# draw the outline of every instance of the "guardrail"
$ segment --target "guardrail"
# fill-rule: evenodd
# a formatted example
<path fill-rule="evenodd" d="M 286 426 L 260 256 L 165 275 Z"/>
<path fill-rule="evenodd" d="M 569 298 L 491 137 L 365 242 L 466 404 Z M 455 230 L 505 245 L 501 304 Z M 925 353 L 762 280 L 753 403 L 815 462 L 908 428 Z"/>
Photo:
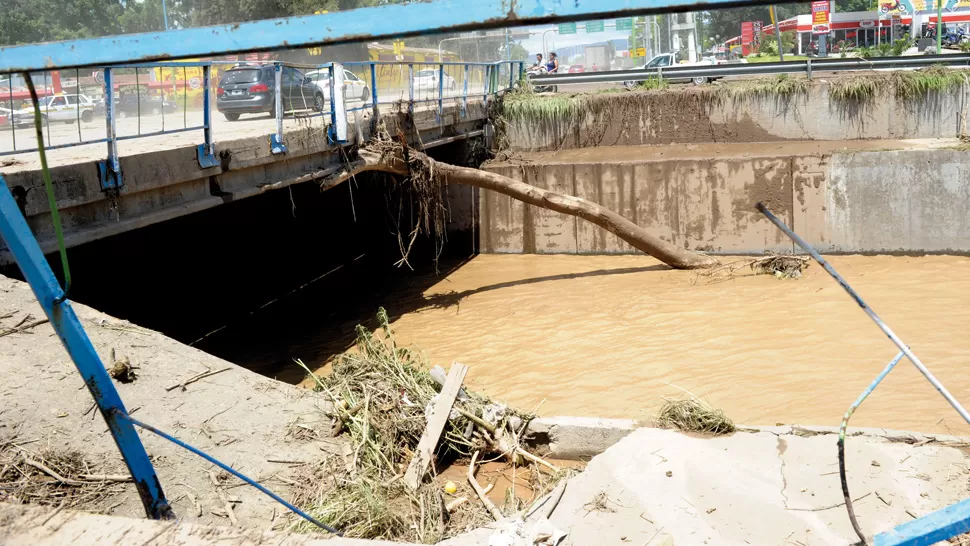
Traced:
<path fill-rule="evenodd" d="M 876 70 L 911 69 L 939 65 L 950 67 L 970 67 L 970 54 L 952 54 L 950 55 L 930 55 L 899 57 L 819 59 L 809 59 L 804 61 L 677 66 L 614 71 L 571 74 L 553 74 L 531 78 L 532 84 L 545 86 L 592 83 L 615 83 L 631 81 L 642 81 L 654 78 L 681 79 L 704 78 L 710 79 L 737 76 L 788 74 L 806 74 L 810 79 L 815 71 L 831 71 L 838 72 Z"/>
<path fill-rule="evenodd" d="M 198 62 L 167 62 L 120 65 L 90 70 L 93 78 L 73 69 L 74 82 L 62 86 L 74 92 L 55 94 L 50 72 L 31 75 L 42 96 L 39 104 L 44 125 L 43 144 L 49 150 L 107 143 L 107 158 L 98 163 L 103 189 L 119 188 L 123 183 L 118 161 L 118 142 L 183 132 L 202 131 L 202 142 L 198 147 L 198 161 L 203 168 L 216 166 L 213 113 L 218 113 L 222 96 L 216 71 L 226 65 L 273 66 L 274 77 L 265 90 L 273 95 L 270 113 L 275 122 L 275 130 L 270 136 L 272 153 L 285 153 L 284 118 L 321 119 L 332 143 L 347 142 L 347 114 L 378 109 L 380 105 L 402 103 L 412 112 L 416 104 L 433 104 L 439 121 L 446 101 L 458 102 L 462 118 L 466 114 L 469 101 L 487 101 L 490 96 L 514 86 L 525 70 L 523 61 L 502 61 L 494 63 L 437 63 L 359 62 L 300 65 L 276 61 L 253 63 L 230 61 L 206 61 Z M 0 127 L 10 131 L 0 131 L 0 156 L 32 152 L 38 150 L 33 107 L 23 90 L 15 92 L 12 84 L 0 96 Z M 240 114 L 228 114 L 227 123 L 238 120 Z M 74 125 L 68 131 L 60 122 Z M 298 87 L 300 96 L 292 95 Z"/>

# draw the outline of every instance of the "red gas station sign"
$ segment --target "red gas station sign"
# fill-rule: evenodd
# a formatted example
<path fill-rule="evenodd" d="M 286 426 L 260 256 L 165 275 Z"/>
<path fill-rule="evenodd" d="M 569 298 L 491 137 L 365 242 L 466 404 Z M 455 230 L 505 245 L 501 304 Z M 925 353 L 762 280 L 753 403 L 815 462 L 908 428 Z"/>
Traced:
<path fill-rule="evenodd" d="M 828 34 L 830 31 L 830 5 L 829 0 L 816 0 L 812 2 L 812 30 L 813 34 Z"/>

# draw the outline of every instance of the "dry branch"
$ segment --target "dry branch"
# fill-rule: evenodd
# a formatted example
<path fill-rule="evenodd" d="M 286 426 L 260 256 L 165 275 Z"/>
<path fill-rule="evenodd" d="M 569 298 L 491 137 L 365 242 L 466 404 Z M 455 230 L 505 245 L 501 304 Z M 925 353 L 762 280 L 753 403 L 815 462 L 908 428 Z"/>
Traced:
<path fill-rule="evenodd" d="M 475 466 L 479 453 L 476 451 L 472 456 L 471 460 L 468 467 L 467 478 L 471 486 L 494 519 L 499 522 L 504 517 L 500 510 L 487 498 L 486 493 L 482 488 L 475 477 Z"/>
<path fill-rule="evenodd" d="M 13 328 L 0 332 L 0 338 L 14 333 L 23 332 L 35 327 L 49 322 L 49 319 L 41 319 L 22 326 L 23 321 Z"/>
<path fill-rule="evenodd" d="M 227 371 L 231 369 L 231 367 L 227 367 L 214 371 L 209 370 L 205 372 L 200 373 L 180 383 L 167 387 L 165 391 L 170 391 L 180 387 L 183 388 L 188 385 L 198 381 L 204 378 L 208 377 Z"/>
<path fill-rule="evenodd" d="M 677 269 L 703 269 L 716 266 L 718 262 L 714 258 L 683 250 L 650 234 L 644 229 L 611 210 L 584 199 L 546 190 L 494 173 L 437 162 L 420 152 L 408 148 L 406 160 L 404 148 L 400 144 L 378 139 L 372 147 L 359 150 L 358 158 L 348 163 L 345 168 L 323 180 L 321 187 L 332 187 L 364 171 L 380 171 L 407 177 L 426 176 L 439 186 L 453 182 L 498 192 L 531 205 L 582 218 L 614 234 L 634 247 Z"/>

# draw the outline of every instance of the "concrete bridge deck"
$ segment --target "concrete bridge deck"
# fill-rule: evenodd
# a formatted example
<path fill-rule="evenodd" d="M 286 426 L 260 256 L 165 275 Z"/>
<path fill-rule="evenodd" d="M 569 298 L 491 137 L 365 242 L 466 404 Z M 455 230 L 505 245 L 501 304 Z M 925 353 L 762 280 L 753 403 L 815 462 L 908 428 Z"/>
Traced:
<path fill-rule="evenodd" d="M 269 135 L 275 132 L 274 117 L 247 117 L 233 123 L 213 115 L 215 135 L 223 137 L 214 142 L 220 165 L 202 169 L 197 159 L 197 147 L 202 141 L 201 131 L 165 135 L 121 142 L 120 161 L 124 184 L 118 191 L 103 191 L 96 162 L 105 158 L 103 143 L 49 151 L 51 175 L 68 248 L 270 191 L 320 178 L 342 163 L 339 148 L 327 141 L 328 116 L 284 118 L 284 142 L 289 150 L 283 154 L 272 154 Z M 461 98 L 447 98 L 439 117 L 436 103 L 416 104 L 412 121 L 407 121 L 407 105 L 381 105 L 380 113 L 391 134 L 400 128 L 406 135 L 428 147 L 482 134 L 487 108 L 481 97 L 471 98 L 463 115 Z M 0 158 L 0 169 L 45 253 L 57 248 L 37 152 Z M 348 140 L 351 145 L 367 141 L 372 135 L 372 110 L 348 111 Z M 13 260 L 0 240 L 0 264 L 9 264 Z M 136 121 L 128 118 L 126 126 Z"/>

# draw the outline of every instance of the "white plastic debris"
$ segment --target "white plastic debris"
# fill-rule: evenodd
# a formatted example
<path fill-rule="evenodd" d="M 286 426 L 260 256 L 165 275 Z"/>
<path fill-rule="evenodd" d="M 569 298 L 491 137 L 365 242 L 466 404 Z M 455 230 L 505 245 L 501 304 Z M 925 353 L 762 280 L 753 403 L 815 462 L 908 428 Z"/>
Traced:
<path fill-rule="evenodd" d="M 494 403 L 491 403 L 483 408 L 482 415 L 482 419 L 495 427 L 505 416 L 507 412 L 506 406 Z"/>
<path fill-rule="evenodd" d="M 427 421 L 429 421 L 431 417 L 437 400 L 440 394 L 436 394 L 429 402 L 424 409 L 424 413 Z M 449 420 L 454 420 L 459 418 L 460 414 L 456 407 L 453 406 L 450 411 L 449 416 Z"/>
<path fill-rule="evenodd" d="M 488 546 L 557 546 L 565 537 L 566 533 L 552 525 L 544 516 L 525 524 L 522 520 L 503 522 L 489 537 Z"/>
<path fill-rule="evenodd" d="M 442 387 L 444 387 L 447 377 L 447 373 L 441 365 L 434 365 L 429 372 L 432 379 Z M 464 387 L 459 390 L 458 399 L 464 401 L 470 399 Z"/>
<path fill-rule="evenodd" d="M 546 517 L 540 517 L 532 523 L 529 532 L 527 545 L 532 546 L 557 546 L 563 539 L 566 535 L 566 533 L 552 525 Z"/>

